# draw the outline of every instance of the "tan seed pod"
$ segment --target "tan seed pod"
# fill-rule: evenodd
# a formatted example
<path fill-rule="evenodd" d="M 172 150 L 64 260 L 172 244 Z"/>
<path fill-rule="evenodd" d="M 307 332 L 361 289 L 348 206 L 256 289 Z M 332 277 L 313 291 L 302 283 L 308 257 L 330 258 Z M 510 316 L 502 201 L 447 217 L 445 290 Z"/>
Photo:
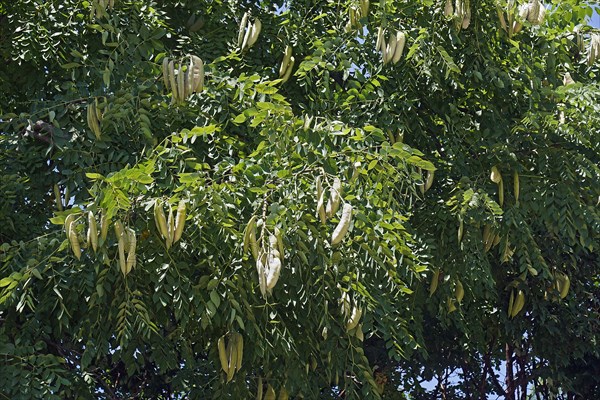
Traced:
<path fill-rule="evenodd" d="M 198 93 L 202 92 L 204 85 L 204 65 L 202 59 L 196 56 L 192 55 L 191 57 L 193 62 L 192 71 L 192 91 Z"/>
<path fill-rule="evenodd" d="M 288 45 L 287 45 L 284 52 L 284 56 L 280 66 L 279 73 L 279 77 L 283 77 L 285 75 L 292 56 L 292 47 Z"/>
<path fill-rule="evenodd" d="M 502 179 L 502 177 L 499 170 L 497 166 L 493 166 L 491 170 L 490 178 L 493 182 L 499 184 Z"/>
<path fill-rule="evenodd" d="M 500 24 L 503 30 L 508 31 L 507 26 L 506 20 L 505 19 L 503 10 L 498 6 L 497 8 L 497 12 Z"/>
<path fill-rule="evenodd" d="M 338 177 L 335 177 L 332 187 L 330 190 L 330 197 L 327 203 L 326 210 L 327 217 L 331 217 L 336 214 L 336 213 L 339 208 L 341 197 L 342 188 L 341 181 Z"/>
<path fill-rule="evenodd" d="M 169 61 L 168 57 L 164 57 L 162 63 L 162 69 L 163 83 L 166 90 L 169 91 L 170 86 L 169 81 Z"/>
<path fill-rule="evenodd" d="M 326 224 L 327 217 L 324 205 L 324 197 L 325 193 L 322 191 L 317 203 L 317 215 L 318 215 L 320 219 L 322 224 Z"/>
<path fill-rule="evenodd" d="M 405 45 L 406 37 L 405 33 L 403 32 L 398 31 L 396 35 L 396 42 L 394 54 L 392 60 L 392 61 L 395 65 L 400 59 L 402 55 L 403 51 Z"/>
<path fill-rule="evenodd" d="M 63 207 L 62 200 L 60 192 L 60 190 L 57 184 L 55 184 L 54 183 L 53 188 L 55 199 L 56 204 L 58 211 L 63 211 Z"/>
<path fill-rule="evenodd" d="M 277 256 L 278 252 L 270 251 L 267 257 L 266 285 L 267 293 L 270 293 L 275 286 L 279 278 L 281 269 L 281 259 Z"/>
<path fill-rule="evenodd" d="M 126 263 L 126 275 L 135 267 L 136 263 L 136 236 L 135 231 L 131 228 L 127 228 L 126 232 L 127 236 L 128 243 L 128 247 Z"/>
<path fill-rule="evenodd" d="M 288 81 L 293 71 L 293 68 L 295 64 L 295 58 L 296 57 L 292 56 L 288 65 L 285 73 L 283 77 L 282 78 L 282 83 L 284 83 Z"/>
<path fill-rule="evenodd" d="M 241 49 L 243 48 L 242 45 L 244 42 L 244 38 L 247 26 L 249 14 L 247 11 L 243 16 L 240 23 L 238 37 L 237 46 Z"/>
<path fill-rule="evenodd" d="M 362 309 L 358 307 L 354 306 L 351 313 L 350 317 L 347 322 L 346 325 L 346 331 L 350 331 L 355 328 L 358 324 L 362 315 Z"/>
<path fill-rule="evenodd" d="M 248 40 L 248 47 L 252 47 L 256 42 L 258 38 L 261 31 L 262 25 L 261 21 L 257 18 L 256 18 L 252 26 L 249 39 Z"/>
<path fill-rule="evenodd" d="M 177 85 L 175 73 L 174 62 L 175 61 L 171 60 L 168 65 L 168 69 L 169 81 L 172 94 L 172 103 L 175 103 L 179 102 L 179 98 L 177 88 L 178 90 Z"/>
<path fill-rule="evenodd" d="M 97 250 L 98 244 L 98 233 L 96 220 L 92 211 L 89 211 L 88 216 L 88 224 L 87 239 L 88 245 L 92 244 L 91 245 L 94 252 L 98 251 Z"/>
<path fill-rule="evenodd" d="M 434 177 L 434 171 L 427 171 L 427 175 L 425 184 L 424 189 L 425 191 L 429 190 L 433 183 Z"/>
<path fill-rule="evenodd" d="M 243 252 L 246 253 L 250 248 L 254 258 L 257 259 L 258 257 L 258 245 L 256 239 L 256 231 L 255 233 L 256 219 L 257 219 L 256 215 L 253 215 L 247 224 L 244 233 L 243 248 Z"/>
<path fill-rule="evenodd" d="M 108 232 L 108 230 L 110 222 L 108 218 L 107 212 L 103 212 L 102 215 L 101 219 L 100 234 L 100 245 L 104 244 L 106 240 Z"/>
<path fill-rule="evenodd" d="M 267 269 L 267 253 L 260 251 L 256 259 L 256 266 L 258 274 L 259 286 L 262 296 L 265 297 L 267 293 L 267 285 L 266 281 Z"/>
<path fill-rule="evenodd" d="M 392 61 L 396 48 L 396 44 L 397 42 L 396 35 L 391 34 L 389 39 L 384 53 L 384 60 L 383 58 L 384 65 L 391 61 Z"/>
<path fill-rule="evenodd" d="M 79 242 L 79 240 L 75 227 L 75 222 L 72 220 L 69 224 L 67 231 L 68 231 L 68 236 L 72 251 L 75 256 L 79 261 L 81 257 L 81 250 Z"/>
<path fill-rule="evenodd" d="M 174 227 L 175 223 L 174 218 L 172 207 L 168 204 L 169 210 L 167 222 L 168 232 L 166 240 L 166 246 L 168 250 L 172 245 L 173 243 L 174 233 Z"/>
<path fill-rule="evenodd" d="M 173 238 L 173 243 L 176 243 L 181 237 L 185 223 L 186 215 L 186 205 L 184 200 L 180 200 L 177 210 L 175 226 L 175 230 Z"/>
<path fill-rule="evenodd" d="M 452 0 L 446 0 L 445 6 L 444 9 L 444 16 L 447 17 L 451 17 L 454 12 L 454 9 L 452 4 Z"/>
<path fill-rule="evenodd" d="M 177 76 L 177 89 L 179 102 L 182 103 L 184 102 L 188 95 L 186 91 L 185 80 L 185 75 L 183 71 L 183 63 L 181 62 L 178 69 Z"/>
<path fill-rule="evenodd" d="M 155 223 L 160 234 L 165 241 L 168 237 L 168 227 L 166 217 L 161 203 L 157 200 L 154 207 L 154 215 Z"/>
<path fill-rule="evenodd" d="M 361 0 L 360 3 L 360 9 L 361 17 L 366 18 L 368 15 L 370 5 L 370 1 L 368 0 Z"/>
<path fill-rule="evenodd" d="M 120 234 L 118 236 L 118 245 L 119 265 L 120 269 L 124 277 L 125 276 L 127 275 L 127 263 L 125 255 L 125 249 L 127 245 L 126 242 L 127 238 L 126 240 L 127 235 L 125 231 L 121 230 Z"/>
<path fill-rule="evenodd" d="M 375 49 L 376 51 L 380 51 L 380 50 L 382 47 L 382 41 L 384 41 L 384 28 L 381 26 L 378 27 L 377 35 L 377 39 Z"/>
<path fill-rule="evenodd" d="M 346 234 L 350 226 L 352 217 L 352 212 L 353 208 L 349 203 L 345 203 L 343 207 L 342 216 L 332 235 L 331 242 L 332 245 L 336 245 L 340 243 Z"/>

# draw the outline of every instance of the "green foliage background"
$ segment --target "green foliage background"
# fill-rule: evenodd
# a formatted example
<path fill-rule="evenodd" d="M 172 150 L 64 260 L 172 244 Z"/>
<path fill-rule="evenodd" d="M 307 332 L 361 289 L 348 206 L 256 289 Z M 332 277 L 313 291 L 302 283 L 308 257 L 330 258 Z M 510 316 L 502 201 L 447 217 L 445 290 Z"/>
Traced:
<path fill-rule="evenodd" d="M 18 0 L 0 3 L 0 352 L 0 398 L 247 398 L 256 396 L 259 381 L 303 398 L 566 398 L 600 398 L 600 263 L 598 255 L 600 224 L 600 63 L 586 63 L 592 34 L 599 32 L 582 24 L 597 2 L 553 1 L 542 26 L 528 24 L 510 40 L 499 25 L 496 9 L 507 3 L 471 0 L 471 26 L 461 30 L 443 14 L 444 1 L 373 1 L 360 29 L 344 30 L 353 1 L 137 1 L 116 0 L 114 7 L 98 14 L 99 1 Z M 88 210 L 133 228 L 137 236 L 137 266 L 126 278 L 120 272 L 113 228 L 97 252 L 85 247 L 80 261 L 73 256 L 62 225 L 67 215 L 75 212 L 83 248 Z M 264 222 L 258 232 L 261 242 L 278 226 L 285 246 L 283 270 L 271 297 L 260 296 L 254 258 L 242 251 L 243 229 L 254 214 Z M 182 105 L 173 106 L 161 78 L 162 58 L 179 59 L 193 53 L 205 60 L 206 88 Z M 354 206 L 352 227 L 340 246 L 329 245 L 339 214 L 322 225 L 316 213 L 316 180 L 320 176 L 327 190 L 337 176 L 343 183 L 343 201 Z M 188 213 L 183 238 L 168 251 L 152 217 L 157 200 L 175 209 L 180 199 L 187 202 Z M 218 360 L 217 339 L 239 331 L 245 341 L 243 367 L 228 384 Z M 378 26 L 406 31 L 407 43 L 400 63 L 383 65 L 375 44 Z M 238 26 L 244 12 L 263 22 L 258 43 L 242 53 L 237 46 Z M 347 331 L 339 300 L 344 292 L 364 311 L 360 327 L 364 341 Z M 285 45 L 292 46 L 296 62 L 289 82 L 277 80 Z M 99 140 L 86 124 L 87 105 L 97 101 L 103 114 Z M 514 319 L 506 315 L 511 291 L 524 291 L 525 307 Z M 563 300 L 553 286 L 558 273 L 569 276 L 572 288 Z M 481 234 L 486 225 L 499 235 L 499 243 L 486 252 Z M 489 175 L 496 165 L 504 178 L 504 203 Z M 420 191 L 427 175 L 434 172 L 434 183 L 427 192 Z M 460 305 L 454 297 L 459 280 L 466 293 Z M 52 188 L 57 184 L 65 210 L 60 211 Z M 519 175 L 520 196 L 517 202 L 512 176 Z M 565 86 L 562 79 L 568 71 L 577 83 Z M 430 295 L 430 284 L 439 272 L 438 289 Z"/>

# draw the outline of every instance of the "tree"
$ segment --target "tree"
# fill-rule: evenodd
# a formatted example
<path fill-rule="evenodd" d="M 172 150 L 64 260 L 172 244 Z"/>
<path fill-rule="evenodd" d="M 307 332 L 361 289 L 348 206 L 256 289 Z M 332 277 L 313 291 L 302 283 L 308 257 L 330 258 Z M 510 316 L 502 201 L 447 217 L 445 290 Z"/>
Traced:
<path fill-rule="evenodd" d="M 454 2 L 374 2 L 367 11 L 366 2 L 293 1 L 284 2 L 198 1 L 159 2 L 94 0 L 90 2 L 21 0 L 0 5 L 0 94 L 1 169 L 0 236 L 0 382 L 5 398 L 248 398 L 257 394 L 312 398 L 564 398 L 595 398 L 599 395 L 600 286 L 598 250 L 600 226 L 600 96 L 597 30 L 580 23 L 593 12 L 589 2 L 563 1 L 549 5 L 545 20 L 532 5 L 490 1 Z M 175 226 L 183 226 L 180 240 L 173 239 Z M 100 239 L 93 245 L 95 223 Z"/>

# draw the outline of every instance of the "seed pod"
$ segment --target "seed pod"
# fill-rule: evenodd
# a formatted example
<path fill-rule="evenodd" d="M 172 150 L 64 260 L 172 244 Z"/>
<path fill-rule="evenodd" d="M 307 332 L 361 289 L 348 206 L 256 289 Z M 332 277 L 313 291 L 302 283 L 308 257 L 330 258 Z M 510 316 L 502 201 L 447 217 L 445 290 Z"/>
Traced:
<path fill-rule="evenodd" d="M 108 232 L 108 228 L 110 223 L 108 217 L 107 213 L 103 212 L 102 215 L 101 219 L 100 236 L 100 245 L 104 244 L 106 240 Z"/>
<path fill-rule="evenodd" d="M 124 277 L 125 276 L 127 275 L 127 264 L 125 256 L 126 240 L 126 232 L 121 229 L 121 230 L 120 234 L 116 237 L 118 237 L 118 245 L 119 263 L 120 269 Z M 116 222 L 120 224 L 119 220 Z M 116 223 L 115 226 L 116 228 Z"/>
<path fill-rule="evenodd" d="M 455 291 L 455 295 L 456 299 L 459 304 L 461 303 L 464 296 L 464 288 L 460 280 L 457 279 L 456 282 Z"/>
<path fill-rule="evenodd" d="M 92 246 L 94 252 L 98 251 L 97 250 L 98 242 L 98 235 L 97 224 L 94 215 L 92 211 L 89 211 L 88 216 L 88 223 L 87 240 L 88 244 Z"/>
<path fill-rule="evenodd" d="M 390 37 L 385 49 L 383 63 L 384 61 L 384 65 L 391 61 L 393 59 L 396 48 L 397 39 L 395 35 L 392 34 Z"/>
<path fill-rule="evenodd" d="M 244 41 L 244 37 L 248 20 L 249 14 L 247 11 L 243 16 L 240 23 L 238 37 L 237 46 L 241 49 L 242 49 L 242 45 Z"/>
<path fill-rule="evenodd" d="M 128 240 L 128 247 L 126 263 L 126 269 L 125 276 L 135 267 L 136 263 L 136 235 L 134 230 L 130 228 L 127 228 L 126 232 Z"/>
<path fill-rule="evenodd" d="M 427 171 L 427 176 L 424 188 L 425 191 L 430 190 L 428 189 L 432 186 L 434 178 L 434 171 Z"/>
<path fill-rule="evenodd" d="M 512 315 L 512 308 L 513 310 L 515 296 L 514 295 L 514 290 L 511 290 L 511 293 L 509 298 L 508 315 L 510 318 Z"/>
<path fill-rule="evenodd" d="M 162 205 L 159 200 L 156 200 L 154 208 L 154 215 L 155 223 L 159 232 L 163 239 L 167 240 L 168 236 L 168 227 L 166 217 Z"/>
<path fill-rule="evenodd" d="M 352 216 L 352 212 L 353 208 L 349 203 L 345 203 L 343 207 L 342 216 L 332 235 L 331 244 L 336 245 L 340 243 L 346 234 L 349 228 L 351 222 Z"/>
<path fill-rule="evenodd" d="M 237 349 L 235 348 L 236 344 L 233 336 L 232 338 L 229 339 L 226 352 L 227 356 L 228 364 L 227 379 L 226 381 L 227 383 L 231 381 L 234 375 L 236 369 L 237 361 Z"/>
<path fill-rule="evenodd" d="M 227 374 L 229 370 L 224 338 L 224 336 L 221 336 L 218 340 L 218 346 L 219 358 L 221 365 L 223 371 Z"/>
<path fill-rule="evenodd" d="M 561 283 L 559 291 L 560 291 L 560 295 L 561 299 L 564 299 L 568 294 L 570 287 L 570 278 L 565 274 L 561 274 Z"/>
<path fill-rule="evenodd" d="M 511 311 L 511 317 L 515 317 L 522 309 L 524 305 L 525 301 L 525 297 L 523 292 L 521 291 L 523 290 L 519 290 L 515 298 L 512 310 Z"/>
<path fill-rule="evenodd" d="M 498 204 L 499 204 L 501 208 L 503 206 L 504 198 L 504 187 L 503 182 L 501 179 L 500 182 L 498 186 L 498 190 L 499 200 Z"/>
<path fill-rule="evenodd" d="M 174 234 L 174 217 L 172 207 L 168 204 L 169 210 L 167 222 L 167 229 L 166 248 L 168 249 L 172 246 L 173 242 Z"/>
<path fill-rule="evenodd" d="M 456 300 L 451 297 L 448 297 L 447 300 L 447 306 L 448 312 L 449 314 L 457 310 L 457 309 L 454 303 L 455 301 Z"/>
<path fill-rule="evenodd" d="M 275 227 L 274 231 L 276 240 L 276 247 L 279 253 L 279 257 L 282 262 L 284 258 L 284 250 L 282 233 L 280 229 L 276 227 Z"/>
<path fill-rule="evenodd" d="M 114 225 L 115 234 L 117 238 L 118 239 L 123 231 L 123 226 L 120 220 L 117 220 Z"/>
<path fill-rule="evenodd" d="M 282 83 L 284 83 L 288 81 L 293 71 L 293 69 L 295 62 L 295 58 L 292 56 L 286 70 L 285 74 L 282 79 Z"/>
<path fill-rule="evenodd" d="M 368 0 L 361 0 L 360 3 L 360 13 L 363 18 L 366 18 L 368 15 L 370 5 L 370 1 Z"/>
<path fill-rule="evenodd" d="M 173 238 L 173 243 L 176 243 L 181 237 L 185 223 L 186 215 L 186 206 L 184 200 L 180 200 L 177 210 L 175 226 L 175 230 Z"/>
<path fill-rule="evenodd" d="M 440 274 L 441 270 L 440 269 L 436 269 L 433 274 L 429 289 L 429 293 L 430 297 L 434 294 L 437 289 L 439 281 Z"/>
<path fill-rule="evenodd" d="M 517 204 L 519 203 L 520 187 L 519 175 L 517 171 L 515 171 L 513 175 L 513 180 L 514 192 L 515 200 Z"/>
<path fill-rule="evenodd" d="M 352 312 L 346 324 L 346 331 L 350 331 L 355 328 L 358 324 L 362 315 L 362 309 L 358 307 L 354 306 L 352 310 Z"/>
<path fill-rule="evenodd" d="M 165 87 L 166 90 L 169 91 L 169 61 L 168 57 L 164 57 L 162 63 L 162 67 L 163 83 Z"/>
<path fill-rule="evenodd" d="M 375 48 L 376 51 L 380 51 L 380 50 L 382 47 L 382 43 L 384 40 L 384 30 L 382 26 L 379 26 L 378 28 L 376 45 Z M 385 48 L 385 44 L 383 47 Z"/>
<path fill-rule="evenodd" d="M 263 384 L 262 377 L 260 376 L 258 377 L 257 388 L 257 393 L 256 400 L 263 400 Z"/>
<path fill-rule="evenodd" d="M 405 33 L 403 32 L 398 31 L 396 34 L 396 42 L 394 54 L 392 60 L 392 61 L 395 65 L 400 59 L 402 55 L 403 51 L 405 45 L 406 37 Z"/>
<path fill-rule="evenodd" d="M 547 10 L 546 9 L 544 5 L 542 4 L 539 11 L 537 20 L 535 24 L 536 25 L 540 25 L 544 22 Z"/>
<path fill-rule="evenodd" d="M 267 257 L 267 264 L 266 285 L 267 291 L 269 294 L 275 286 L 279 278 L 281 267 L 281 261 L 274 252 L 270 252 Z"/>
<path fill-rule="evenodd" d="M 184 102 L 187 97 L 188 93 L 186 91 L 184 76 L 185 75 L 183 71 L 183 64 L 184 63 L 180 62 L 177 75 L 177 89 L 179 102 Z"/>
<path fill-rule="evenodd" d="M 539 16 L 540 8 L 541 6 L 539 0 L 532 0 L 529 4 L 529 11 L 527 16 L 527 20 L 531 23 L 533 24 L 537 24 Z"/>
<path fill-rule="evenodd" d="M 258 274 L 259 282 L 259 286 L 262 296 L 265 297 L 267 293 L 267 285 L 266 281 L 267 269 L 267 254 L 262 251 L 258 253 L 256 260 L 256 266 Z"/>
<path fill-rule="evenodd" d="M 280 390 L 278 398 L 278 400 L 288 400 L 289 398 L 288 392 L 287 391 L 285 387 L 282 387 Z"/>
<path fill-rule="evenodd" d="M 254 22 L 250 31 L 250 36 L 248 40 L 248 47 L 252 47 L 257 40 L 259 36 L 261 30 L 262 24 L 261 22 L 257 17 Z"/>
<path fill-rule="evenodd" d="M 257 219 L 256 215 L 253 215 L 247 224 L 244 231 L 243 248 L 243 252 L 246 253 L 250 249 L 252 244 L 256 245 L 256 251 L 258 251 L 258 245 L 256 241 L 256 234 L 255 230 L 256 220 Z M 254 254 L 255 249 L 252 247 L 252 253 L 255 259 L 257 259 L 258 254 Z M 254 239 L 254 244 L 252 241 L 252 235 Z"/>
<path fill-rule="evenodd" d="M 503 10 L 498 6 L 497 8 L 497 12 L 499 19 L 501 27 L 506 31 L 508 30 Z"/>
<path fill-rule="evenodd" d="M 470 24 L 471 17 L 470 2 L 469 0 L 465 0 L 463 8 L 462 29 L 467 29 Z"/>
<path fill-rule="evenodd" d="M 341 184 L 341 180 L 335 176 L 332 188 L 330 190 L 330 197 L 327 203 L 326 210 L 327 217 L 331 217 L 336 214 L 336 213 L 339 208 L 340 201 L 342 188 Z"/>
<path fill-rule="evenodd" d="M 327 218 L 325 209 L 324 204 L 324 192 L 321 192 L 319 199 L 318 197 L 317 208 L 317 215 L 318 215 L 320 219 L 322 224 L 325 224 Z"/>
<path fill-rule="evenodd" d="M 459 224 L 457 236 L 458 236 L 458 242 L 460 243 L 462 239 L 463 235 L 464 227 L 463 219 L 459 217 Z"/>
<path fill-rule="evenodd" d="M 446 0 L 445 6 L 444 9 L 444 16 L 447 17 L 451 17 L 454 11 L 453 5 L 452 4 L 452 0 Z"/>
<path fill-rule="evenodd" d="M 55 196 L 55 200 L 58 211 L 63 211 L 63 206 L 59 188 L 57 184 L 54 184 L 53 187 L 54 194 Z"/>
<path fill-rule="evenodd" d="M 493 166 L 491 170 L 490 178 L 493 182 L 499 184 L 502 179 L 502 177 L 499 170 L 497 166 Z"/>
<path fill-rule="evenodd" d="M 174 62 L 175 61 L 171 60 L 168 65 L 168 69 L 169 81 L 172 94 L 172 103 L 177 103 L 179 100 L 178 92 L 177 89 L 178 89 L 175 75 Z"/>
<path fill-rule="evenodd" d="M 202 59 L 194 55 L 191 56 L 193 66 L 192 67 L 192 91 L 198 93 L 202 92 L 204 85 L 204 67 Z"/>
<path fill-rule="evenodd" d="M 276 394 L 274 388 L 269 384 L 267 387 L 266 394 L 265 392 L 264 400 L 276 400 Z"/>
<path fill-rule="evenodd" d="M 68 234 L 68 237 L 71 247 L 73 253 L 78 260 L 80 260 L 81 256 L 81 250 L 79 242 L 79 240 L 75 227 L 75 222 L 71 221 L 68 226 L 67 230 Z"/>
<path fill-rule="evenodd" d="M 236 339 L 237 361 L 236 368 L 237 371 L 241 370 L 242 366 L 243 354 L 244 345 L 243 341 L 243 337 L 240 333 L 236 333 L 235 335 Z"/>
<path fill-rule="evenodd" d="M 203 17 L 201 15 L 199 18 L 195 20 L 195 21 L 189 28 L 190 32 L 196 32 L 200 30 L 204 25 L 205 22 Z"/>
<path fill-rule="evenodd" d="M 283 77 L 285 75 L 292 56 L 292 47 L 288 45 L 287 45 L 285 49 L 284 56 L 280 66 L 279 73 L 279 77 Z"/>

